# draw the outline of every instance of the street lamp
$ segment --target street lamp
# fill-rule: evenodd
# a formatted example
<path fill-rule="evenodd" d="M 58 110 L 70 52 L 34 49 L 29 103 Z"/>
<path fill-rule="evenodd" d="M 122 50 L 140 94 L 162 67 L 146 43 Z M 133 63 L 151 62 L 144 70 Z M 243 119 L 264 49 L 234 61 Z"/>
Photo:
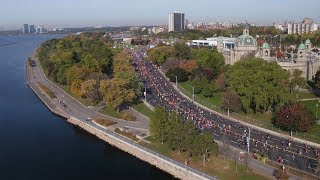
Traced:
<path fill-rule="evenodd" d="M 146 87 L 143 89 L 145 89 L 144 93 L 145 101 L 146 103 L 146 97 L 147 99 L 146 95 L 147 97 Z"/>
<path fill-rule="evenodd" d="M 229 109 L 229 99 L 222 98 L 228 102 L 228 105 L 227 114 L 229 118 L 230 107 Z"/>
<path fill-rule="evenodd" d="M 176 85 L 177 89 L 178 87 L 177 75 L 171 74 L 170 78 L 171 76 L 175 76 L 176 81 Z"/>

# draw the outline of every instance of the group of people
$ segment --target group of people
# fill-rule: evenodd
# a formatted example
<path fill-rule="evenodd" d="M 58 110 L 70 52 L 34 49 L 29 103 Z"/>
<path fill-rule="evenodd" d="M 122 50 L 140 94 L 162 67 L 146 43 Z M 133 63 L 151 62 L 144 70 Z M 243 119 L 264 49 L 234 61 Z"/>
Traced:
<path fill-rule="evenodd" d="M 297 163 L 302 163 L 306 160 L 296 161 L 297 157 L 304 158 L 309 162 L 316 159 L 319 155 L 318 149 L 314 147 L 312 148 L 314 153 L 310 154 L 310 147 L 305 144 L 305 152 L 300 151 L 301 150 L 300 145 L 296 144 L 292 147 L 293 142 L 288 139 L 284 140 L 280 140 L 280 138 L 272 138 L 270 134 L 260 132 L 259 130 L 251 129 L 251 137 L 248 144 L 248 128 L 242 126 L 240 122 L 235 122 L 225 119 L 218 115 L 218 114 L 206 111 L 199 107 L 187 98 L 184 97 L 178 93 L 163 75 L 162 75 L 157 66 L 148 61 L 145 60 L 145 50 L 139 51 L 130 50 L 133 57 L 133 64 L 144 84 L 146 92 L 145 93 L 147 102 L 154 106 L 159 105 L 163 107 L 168 111 L 174 111 L 184 120 L 192 121 L 199 130 L 209 130 L 214 135 L 216 139 L 220 140 L 223 138 L 227 138 L 231 145 L 238 146 L 238 148 L 247 149 L 250 143 L 253 144 L 249 147 L 254 151 L 262 155 L 266 155 L 270 158 L 276 160 L 277 156 L 279 163 L 285 164 L 284 154 L 290 154 L 291 158 L 290 161 L 294 161 Z M 312 161 L 311 164 L 317 164 L 315 161 Z M 294 151 L 298 148 L 299 152 Z M 292 162 L 291 165 L 295 165 Z"/>

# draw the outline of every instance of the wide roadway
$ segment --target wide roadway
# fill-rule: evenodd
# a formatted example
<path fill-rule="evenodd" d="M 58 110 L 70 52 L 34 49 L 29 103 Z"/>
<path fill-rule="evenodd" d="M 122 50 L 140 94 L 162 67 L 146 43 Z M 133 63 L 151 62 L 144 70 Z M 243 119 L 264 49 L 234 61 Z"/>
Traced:
<path fill-rule="evenodd" d="M 235 122 L 219 115 L 208 111 L 194 104 L 193 102 L 179 94 L 159 71 L 157 66 L 144 59 L 145 50 L 137 51 L 131 50 L 135 67 L 147 90 L 146 96 L 147 102 L 154 106 L 160 105 L 169 111 L 176 111 L 184 119 L 192 120 L 199 129 L 204 130 L 209 130 L 214 136 L 218 140 L 233 146 L 247 151 L 246 138 L 248 135 L 248 128 L 240 122 Z M 318 149 L 307 145 L 260 131 L 254 128 L 251 128 L 250 153 L 267 154 L 268 158 L 285 166 L 289 166 L 308 173 L 318 175 L 317 168 L 316 154 Z"/>

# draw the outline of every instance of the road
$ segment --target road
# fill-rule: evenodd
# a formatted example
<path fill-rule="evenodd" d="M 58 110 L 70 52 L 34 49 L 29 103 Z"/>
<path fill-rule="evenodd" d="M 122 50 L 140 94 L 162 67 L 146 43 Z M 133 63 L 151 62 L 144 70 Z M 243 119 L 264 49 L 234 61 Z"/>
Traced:
<path fill-rule="evenodd" d="M 113 127 L 119 127 L 142 137 L 148 135 L 149 119 L 132 109 L 129 110 L 135 112 L 135 116 L 138 116 L 135 121 L 126 121 L 121 119 L 113 118 L 113 117 L 101 114 L 97 111 L 104 107 L 100 106 L 92 107 L 87 107 L 82 104 L 74 98 L 68 94 L 58 86 L 47 79 L 40 65 L 38 60 L 34 57 L 31 58 L 35 61 L 35 67 L 32 67 L 30 73 L 31 73 L 30 78 L 30 83 L 36 86 L 40 83 L 44 84 L 46 86 L 54 93 L 56 97 L 51 103 L 52 105 L 57 107 L 66 114 L 67 117 L 72 116 L 81 119 L 86 119 L 89 117 L 95 118 L 99 118 L 111 120 L 118 123 Z"/>
<path fill-rule="evenodd" d="M 246 142 L 249 135 L 249 131 L 248 127 L 240 122 L 233 121 L 216 113 L 211 112 L 198 106 L 177 92 L 167 80 L 159 71 L 157 66 L 144 59 L 145 50 L 137 51 L 132 50 L 133 60 L 134 65 L 147 90 L 147 102 L 154 106 L 160 105 L 168 111 L 175 111 L 185 120 L 193 121 L 198 128 L 202 130 L 207 130 L 211 132 L 217 140 L 222 141 L 222 140 L 232 146 L 242 149 L 243 151 L 247 151 L 248 147 Z M 284 166 L 288 166 L 319 177 L 317 162 L 317 157 L 319 154 L 319 149 L 315 147 L 285 138 L 266 133 L 256 128 L 250 128 L 250 143 L 249 149 L 251 153 L 255 153 L 261 155 L 266 154 L 269 160 L 280 163 Z"/>

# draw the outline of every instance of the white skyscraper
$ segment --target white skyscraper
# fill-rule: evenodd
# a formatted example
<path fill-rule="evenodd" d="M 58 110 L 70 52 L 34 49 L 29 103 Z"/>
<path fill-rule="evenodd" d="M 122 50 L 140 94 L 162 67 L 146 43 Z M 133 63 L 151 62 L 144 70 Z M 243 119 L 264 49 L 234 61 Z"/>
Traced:
<path fill-rule="evenodd" d="M 184 13 L 176 12 L 172 13 L 170 13 L 169 16 L 169 22 L 168 27 L 169 25 L 168 30 L 169 32 L 174 31 L 181 31 L 185 29 L 185 17 Z"/>

